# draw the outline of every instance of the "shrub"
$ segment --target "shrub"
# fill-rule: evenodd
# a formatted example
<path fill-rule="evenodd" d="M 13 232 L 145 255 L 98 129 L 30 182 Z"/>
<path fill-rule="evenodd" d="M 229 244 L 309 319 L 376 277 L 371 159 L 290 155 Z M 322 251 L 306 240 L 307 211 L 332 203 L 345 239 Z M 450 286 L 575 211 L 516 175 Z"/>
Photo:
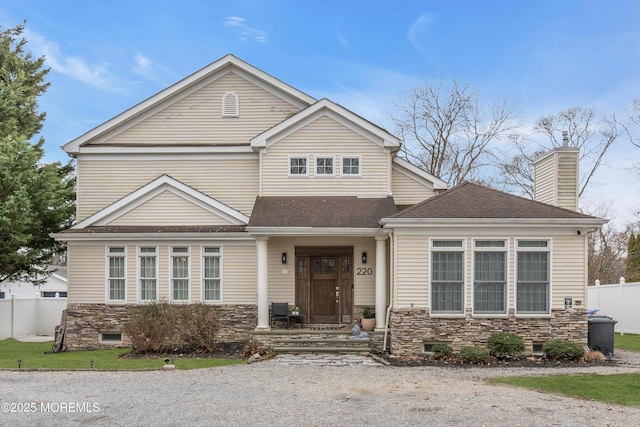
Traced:
<path fill-rule="evenodd" d="M 490 353 L 500 359 L 509 359 L 525 351 L 524 341 L 520 336 L 505 332 L 499 332 L 491 335 L 488 340 L 488 348 Z"/>
<path fill-rule="evenodd" d="M 550 359 L 562 361 L 577 360 L 584 356 L 584 350 L 582 346 L 576 343 L 566 340 L 555 339 L 545 342 L 543 346 L 543 351 Z"/>
<path fill-rule="evenodd" d="M 460 355 L 463 360 L 470 363 L 483 363 L 488 361 L 489 357 L 489 353 L 488 349 L 481 347 L 463 347 L 460 352 Z"/>
<path fill-rule="evenodd" d="M 452 354 L 452 349 L 449 345 L 445 344 L 434 344 L 432 347 L 432 351 L 434 355 L 435 358 L 443 358 L 450 357 Z"/>
<path fill-rule="evenodd" d="M 369 319 L 374 317 L 372 307 L 370 306 L 364 306 L 362 312 L 362 317 L 365 319 Z"/>
<path fill-rule="evenodd" d="M 216 313 L 213 309 L 202 304 L 174 305 L 164 302 L 155 302 L 135 307 L 129 321 L 125 327 L 125 331 L 131 340 L 132 353 L 177 353 L 212 352 L 216 350 L 216 337 L 218 330 L 218 321 Z"/>

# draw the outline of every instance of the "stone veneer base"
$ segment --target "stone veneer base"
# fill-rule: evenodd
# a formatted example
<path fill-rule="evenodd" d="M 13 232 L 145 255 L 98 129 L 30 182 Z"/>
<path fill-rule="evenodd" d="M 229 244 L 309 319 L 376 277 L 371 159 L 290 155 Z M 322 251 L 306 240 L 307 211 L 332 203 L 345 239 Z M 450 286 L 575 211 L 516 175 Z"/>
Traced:
<path fill-rule="evenodd" d="M 64 342 L 68 350 L 81 350 L 120 347 L 128 347 L 131 343 L 124 330 L 126 324 L 133 312 L 135 305 L 76 304 L 70 304 L 63 314 L 66 319 L 66 328 Z M 257 305 L 213 305 L 209 308 L 217 312 L 220 323 L 218 338 L 219 342 L 248 342 L 257 322 Z M 102 333 L 117 334 L 122 334 L 122 342 L 100 343 L 100 337 Z"/>
<path fill-rule="evenodd" d="M 533 350 L 533 344 L 542 343 L 552 339 L 565 339 L 583 345 L 587 345 L 588 325 L 587 313 L 585 309 L 553 310 L 551 317 L 541 318 L 532 317 L 528 318 L 520 317 L 516 318 L 511 312 L 507 318 L 484 318 L 472 317 L 469 312 L 464 318 L 446 318 L 430 317 L 427 309 L 393 309 L 390 320 L 391 342 L 391 354 L 400 355 L 423 354 L 425 343 L 444 343 L 450 345 L 454 351 L 458 351 L 465 346 L 486 346 L 488 338 L 491 334 L 498 332 L 507 332 L 519 335 L 524 339 L 526 348 L 529 353 Z"/>
<path fill-rule="evenodd" d="M 511 312 L 508 318 L 483 318 L 471 317 L 469 313 L 465 318 L 444 318 L 430 317 L 427 309 L 393 309 L 391 315 L 387 350 L 396 355 L 418 355 L 423 353 L 425 343 L 434 343 L 439 342 L 451 345 L 454 351 L 458 351 L 465 346 L 486 346 L 488 337 L 495 332 L 512 332 L 522 337 L 530 353 L 534 343 L 543 343 L 553 338 L 566 339 L 583 345 L 587 344 L 588 326 L 586 310 L 554 310 L 550 318 L 515 318 Z M 67 350 L 82 350 L 130 346 L 130 341 L 124 332 L 124 328 L 136 305 L 75 304 L 71 304 L 65 311 L 66 321 L 65 343 Z M 257 305 L 223 305 L 209 307 L 217 312 L 221 322 L 218 338 L 220 342 L 233 343 L 255 341 L 268 347 L 279 335 L 276 331 L 260 333 L 255 330 L 257 323 Z M 374 352 L 382 351 L 384 333 L 372 333 L 371 338 L 371 347 Z M 122 342 L 100 343 L 100 337 L 102 333 L 122 334 Z"/>

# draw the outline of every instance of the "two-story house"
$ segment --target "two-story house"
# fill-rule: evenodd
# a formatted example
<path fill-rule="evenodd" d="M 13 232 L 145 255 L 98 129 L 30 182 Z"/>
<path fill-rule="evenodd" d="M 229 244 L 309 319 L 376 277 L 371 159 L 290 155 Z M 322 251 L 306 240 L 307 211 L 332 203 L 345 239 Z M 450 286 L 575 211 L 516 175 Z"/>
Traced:
<path fill-rule="evenodd" d="M 317 100 L 229 54 L 66 144 L 63 149 L 77 160 L 77 225 L 54 236 L 68 244 L 68 299 L 66 344 L 69 349 L 127 344 L 123 327 L 132 306 L 162 299 L 177 303 L 202 302 L 221 312 L 223 340 L 246 341 L 253 332 L 270 329 L 269 303 L 286 301 L 298 307 L 310 324 L 353 324 L 367 304 L 375 307 L 377 331 L 387 330 L 391 352 L 420 354 L 428 343 L 446 342 L 456 347 L 485 341 L 491 332 L 506 330 L 522 334 L 530 347 L 551 338 L 563 337 L 586 344 L 587 233 L 604 220 L 577 213 L 577 153 L 571 149 L 557 149 L 537 161 L 537 201 L 527 200 L 467 182 L 448 190 L 444 182 L 397 157 L 402 142 L 385 130 L 328 99 Z"/>

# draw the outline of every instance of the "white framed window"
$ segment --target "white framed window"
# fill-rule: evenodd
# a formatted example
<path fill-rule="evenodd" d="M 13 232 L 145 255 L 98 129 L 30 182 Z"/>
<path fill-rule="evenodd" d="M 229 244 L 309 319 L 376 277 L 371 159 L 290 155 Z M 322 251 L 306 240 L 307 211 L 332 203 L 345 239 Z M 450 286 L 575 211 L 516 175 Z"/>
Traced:
<path fill-rule="evenodd" d="M 157 247 L 153 246 L 140 246 L 138 249 L 138 271 L 139 293 L 139 301 L 157 301 L 157 296 L 158 292 L 157 287 Z"/>
<path fill-rule="evenodd" d="M 464 240 L 443 240 L 431 240 L 431 313 L 436 314 L 453 314 L 457 315 L 464 314 L 464 271 L 465 247 Z"/>
<path fill-rule="evenodd" d="M 109 246 L 107 249 L 107 264 L 106 268 L 107 272 L 107 300 L 110 302 L 126 302 L 126 247 L 122 246 Z"/>
<path fill-rule="evenodd" d="M 222 117 L 239 117 L 239 100 L 237 95 L 232 92 L 228 92 L 223 95 L 222 100 Z"/>
<path fill-rule="evenodd" d="M 341 176 L 361 176 L 361 156 L 341 156 Z"/>
<path fill-rule="evenodd" d="M 308 176 L 308 156 L 289 156 L 289 176 Z"/>
<path fill-rule="evenodd" d="M 204 302 L 222 302 L 222 248 L 218 246 L 205 246 L 202 250 L 202 297 Z"/>
<path fill-rule="evenodd" d="M 315 155 L 315 166 L 316 164 L 315 175 L 318 176 L 334 176 L 334 156 L 323 156 Z"/>
<path fill-rule="evenodd" d="M 516 314 L 525 315 L 543 315 L 550 314 L 551 288 L 550 278 L 551 272 L 550 240 L 532 240 L 518 240 L 516 244 L 517 259 L 516 264 Z"/>
<path fill-rule="evenodd" d="M 506 314 L 507 306 L 507 246 L 505 240 L 474 240 L 474 272 L 473 295 L 473 310 L 475 314 Z"/>
<path fill-rule="evenodd" d="M 183 301 L 185 302 L 190 300 L 190 248 L 187 246 L 175 246 L 171 248 L 171 299 L 174 301 Z"/>

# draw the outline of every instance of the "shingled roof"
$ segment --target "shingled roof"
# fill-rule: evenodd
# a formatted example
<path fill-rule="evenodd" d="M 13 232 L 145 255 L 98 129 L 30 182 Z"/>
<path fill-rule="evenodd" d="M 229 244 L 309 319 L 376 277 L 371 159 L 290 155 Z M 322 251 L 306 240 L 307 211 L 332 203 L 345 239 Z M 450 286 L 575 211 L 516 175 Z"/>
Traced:
<path fill-rule="evenodd" d="M 595 217 L 516 196 L 471 182 L 466 181 L 440 194 L 401 211 L 389 218 L 455 218 L 459 219 L 468 218 L 506 218 L 539 219 L 543 218 L 570 219 L 595 219 Z"/>
<path fill-rule="evenodd" d="M 248 227 L 321 227 L 344 228 L 378 228 L 380 219 L 396 214 L 397 209 L 392 198 L 360 198 L 353 196 L 297 196 L 287 197 L 276 196 L 272 197 L 257 197 Z"/>

